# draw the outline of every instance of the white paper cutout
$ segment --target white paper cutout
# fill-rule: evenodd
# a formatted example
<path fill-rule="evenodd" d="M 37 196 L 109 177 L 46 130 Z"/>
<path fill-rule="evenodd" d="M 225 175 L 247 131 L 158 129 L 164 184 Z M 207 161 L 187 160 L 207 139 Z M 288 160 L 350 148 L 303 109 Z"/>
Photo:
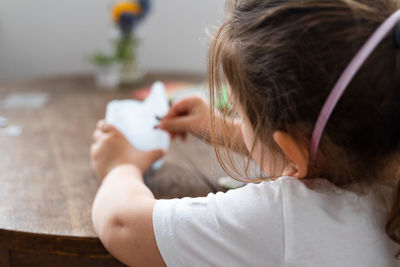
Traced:
<path fill-rule="evenodd" d="M 142 102 L 134 100 L 114 100 L 108 103 L 106 113 L 106 121 L 113 125 L 122 132 L 135 148 L 142 151 L 147 151 L 157 149 L 162 149 L 167 150 L 169 146 L 170 142 L 169 134 L 164 131 L 153 128 L 160 123 L 155 117 L 163 117 L 167 114 L 169 109 L 168 98 L 164 84 L 160 82 L 157 82 L 152 85 L 150 94 L 147 99 Z M 162 160 L 159 160 L 151 166 L 155 169 L 157 169 L 162 166 Z"/>

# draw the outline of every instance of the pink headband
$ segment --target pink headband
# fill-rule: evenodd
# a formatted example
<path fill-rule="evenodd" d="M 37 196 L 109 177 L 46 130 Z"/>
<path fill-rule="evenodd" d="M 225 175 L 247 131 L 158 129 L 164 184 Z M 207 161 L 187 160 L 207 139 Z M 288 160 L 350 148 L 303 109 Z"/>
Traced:
<path fill-rule="evenodd" d="M 355 75 L 369 56 L 384 38 L 387 34 L 397 23 L 400 19 L 400 10 L 398 10 L 389 17 L 373 34 L 353 58 L 340 77 L 331 92 L 323 106 L 320 113 L 314 128 L 310 145 L 310 165 L 314 165 L 315 163 L 321 137 L 328 120 L 333 110 L 349 84 Z"/>

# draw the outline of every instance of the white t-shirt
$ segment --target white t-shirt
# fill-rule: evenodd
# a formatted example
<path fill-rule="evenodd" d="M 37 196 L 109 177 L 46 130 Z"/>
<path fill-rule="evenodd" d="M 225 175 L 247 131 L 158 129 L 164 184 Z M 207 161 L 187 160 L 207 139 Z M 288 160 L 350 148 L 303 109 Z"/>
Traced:
<path fill-rule="evenodd" d="M 211 194 L 202 198 L 188 198 L 157 201 L 153 213 L 153 223 L 157 245 L 167 266 L 246 266 L 284 266 L 289 267 L 328 266 L 375 267 L 398 266 L 394 256 L 399 248 L 387 236 L 384 231 L 388 207 L 374 198 L 374 193 L 359 195 L 350 191 L 338 188 L 324 179 L 302 181 L 291 177 L 282 177 L 275 181 L 247 185 L 239 189 L 231 190 L 226 193 Z"/>

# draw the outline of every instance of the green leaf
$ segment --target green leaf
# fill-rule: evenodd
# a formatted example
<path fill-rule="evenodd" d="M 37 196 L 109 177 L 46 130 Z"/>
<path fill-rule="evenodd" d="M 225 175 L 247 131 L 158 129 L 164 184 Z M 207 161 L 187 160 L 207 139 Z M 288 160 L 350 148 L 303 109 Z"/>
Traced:
<path fill-rule="evenodd" d="M 94 54 L 90 59 L 91 63 L 98 66 L 108 66 L 113 64 L 119 61 L 117 59 L 115 56 L 111 56 L 98 53 L 96 54 Z"/>

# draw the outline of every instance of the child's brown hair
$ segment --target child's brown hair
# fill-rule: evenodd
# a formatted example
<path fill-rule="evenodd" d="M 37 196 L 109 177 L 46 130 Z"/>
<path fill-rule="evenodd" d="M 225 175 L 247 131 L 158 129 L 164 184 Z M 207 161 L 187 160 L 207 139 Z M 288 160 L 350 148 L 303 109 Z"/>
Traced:
<path fill-rule="evenodd" d="M 266 145 L 280 160 L 275 162 L 289 162 L 272 139 L 273 132 L 278 130 L 285 131 L 302 142 L 310 139 L 312 130 L 322 106 L 337 80 L 351 59 L 370 36 L 390 15 L 400 8 L 400 0 L 228 0 L 226 19 L 217 31 L 210 47 L 208 72 L 211 105 L 215 107 L 215 97 L 221 94 L 221 83 L 225 78 L 231 89 L 232 97 L 245 113 L 254 131 L 256 140 Z M 400 245 L 400 187 L 399 183 L 400 117 L 400 49 L 394 45 L 393 34 L 389 34 L 375 50 L 353 80 L 337 105 L 326 127 L 322 138 L 316 168 L 310 169 L 308 178 L 323 177 L 339 186 L 354 183 L 387 183 L 397 187 L 394 204 L 388 218 L 386 231 L 391 239 Z M 218 159 L 228 174 L 239 173 L 227 148 L 223 152 L 214 141 Z M 229 116 L 230 110 L 226 108 L 224 114 Z M 228 146 L 229 132 L 224 143 Z M 212 107 L 212 119 L 215 114 Z"/>

